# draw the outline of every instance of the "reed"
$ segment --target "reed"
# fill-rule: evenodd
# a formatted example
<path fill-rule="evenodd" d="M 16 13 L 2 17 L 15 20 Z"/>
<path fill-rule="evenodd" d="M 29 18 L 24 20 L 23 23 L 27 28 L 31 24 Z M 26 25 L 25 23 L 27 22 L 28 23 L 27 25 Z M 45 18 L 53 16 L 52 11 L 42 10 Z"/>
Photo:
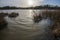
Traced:
<path fill-rule="evenodd" d="M 52 11 L 45 10 L 44 12 L 43 10 L 41 14 L 41 12 L 37 13 L 35 11 L 32 13 L 34 13 L 33 17 L 33 21 L 36 23 L 39 23 L 41 21 L 39 20 L 50 18 L 51 21 L 52 19 L 52 25 L 50 26 L 49 27 L 50 30 L 53 38 L 55 39 L 53 40 L 58 40 L 58 37 L 60 37 L 60 10 Z M 38 15 L 37 16 L 37 14 L 38 14 Z"/>

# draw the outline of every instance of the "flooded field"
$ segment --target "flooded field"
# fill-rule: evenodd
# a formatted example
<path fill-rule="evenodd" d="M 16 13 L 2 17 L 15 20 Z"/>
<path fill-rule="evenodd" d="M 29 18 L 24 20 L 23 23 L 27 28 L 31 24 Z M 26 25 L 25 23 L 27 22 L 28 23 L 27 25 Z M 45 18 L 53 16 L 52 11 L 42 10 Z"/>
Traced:
<path fill-rule="evenodd" d="M 46 13 L 47 11 L 46 10 L 0 10 L 0 12 L 9 13 L 10 14 L 11 12 L 19 13 L 19 16 L 17 16 L 16 18 L 11 18 L 7 16 L 3 18 L 5 19 L 7 22 L 8 23 L 8 26 L 2 30 L 0 31 L 0 40 L 54 40 L 54 38 L 52 37 L 52 34 L 50 33 L 50 30 L 49 27 L 52 25 L 54 20 L 56 20 L 56 17 L 58 18 L 57 20 L 60 20 L 57 16 L 56 17 L 54 17 L 56 15 L 59 14 L 60 15 L 60 12 L 58 12 L 58 10 L 48 10 L 48 13 Z M 34 18 L 33 15 L 38 15 L 41 14 L 42 17 L 42 20 L 39 19 L 36 21 L 41 20 L 38 23 L 35 23 L 33 19 Z M 50 13 L 49 11 L 51 11 Z M 53 11 L 53 14 L 52 14 Z M 42 14 L 45 13 L 45 14 Z M 60 25 L 57 25 L 60 26 Z M 46 15 L 48 15 L 46 16 Z M 48 14 L 49 13 L 49 14 Z M 50 14 L 51 13 L 51 14 Z M 56 14 L 55 14 L 56 13 Z M 53 15 L 54 15 L 54 16 Z M 46 17 L 46 18 L 45 18 Z M 54 19 L 54 20 L 53 19 Z M 60 24 L 60 23 L 59 23 Z M 60 28 L 60 27 L 59 28 Z"/>

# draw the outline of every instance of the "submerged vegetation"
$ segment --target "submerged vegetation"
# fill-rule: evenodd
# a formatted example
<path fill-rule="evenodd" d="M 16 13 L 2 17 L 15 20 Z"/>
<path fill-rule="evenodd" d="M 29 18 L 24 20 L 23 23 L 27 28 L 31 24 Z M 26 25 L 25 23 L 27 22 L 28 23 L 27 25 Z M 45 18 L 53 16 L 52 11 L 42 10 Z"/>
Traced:
<path fill-rule="evenodd" d="M 1 30 L 7 27 L 7 23 L 8 24 L 4 18 L 6 15 L 7 17 L 7 12 L 6 14 L 2 12 L 1 14 L 0 12 L 0 30 Z"/>
<path fill-rule="evenodd" d="M 16 18 L 19 14 L 14 12 L 10 13 L 12 14 L 6 13 L 1 12 L 0 15 L 0 30 L 1 30 L 7 27 L 8 24 L 4 18 L 5 17 L 7 16 L 12 18 Z"/>
<path fill-rule="evenodd" d="M 60 39 L 60 9 L 59 11 L 60 7 L 59 6 L 55 6 L 45 5 L 44 6 L 40 5 L 42 6 L 29 7 L 25 8 L 19 7 L 11 7 L 7 6 L 3 7 L 0 7 L 0 9 L 59 9 L 55 11 L 51 11 L 47 10 L 37 13 L 34 11 L 32 12 L 34 13 L 33 16 L 33 21 L 34 23 L 38 23 L 43 19 L 47 19 L 48 18 L 52 21 L 52 25 L 49 26 L 49 28 L 51 32 L 50 33 L 52 36 L 53 40 L 58 40 L 59 37 Z M 4 17 L 8 16 L 10 18 L 17 18 L 15 17 L 19 16 L 19 14 L 14 12 L 13 12 L 9 14 L 10 13 L 5 13 L 1 12 L 0 15 L 0 30 L 1 30 L 7 27 L 8 24 L 4 18 Z"/>
<path fill-rule="evenodd" d="M 41 20 L 42 20 L 41 14 L 39 14 L 34 11 L 32 12 L 34 12 L 33 16 L 33 20 L 36 24 L 37 23 Z"/>
<path fill-rule="evenodd" d="M 16 17 L 20 15 L 19 14 L 14 12 L 12 12 L 12 13 L 7 16 L 11 18 L 13 17 L 16 18 Z"/>
<path fill-rule="evenodd" d="M 52 25 L 50 26 L 49 27 L 50 30 L 53 38 L 54 40 L 58 40 L 59 37 L 60 39 L 60 11 L 58 10 L 54 11 L 50 11 L 46 10 L 47 11 L 42 11 L 42 13 L 40 12 L 38 13 L 34 12 L 35 14 L 33 16 L 33 20 L 35 23 L 39 23 L 41 19 L 42 20 L 44 17 L 45 19 L 50 18 L 51 22 L 52 20 Z M 38 15 L 37 16 L 37 14 L 38 14 Z"/>

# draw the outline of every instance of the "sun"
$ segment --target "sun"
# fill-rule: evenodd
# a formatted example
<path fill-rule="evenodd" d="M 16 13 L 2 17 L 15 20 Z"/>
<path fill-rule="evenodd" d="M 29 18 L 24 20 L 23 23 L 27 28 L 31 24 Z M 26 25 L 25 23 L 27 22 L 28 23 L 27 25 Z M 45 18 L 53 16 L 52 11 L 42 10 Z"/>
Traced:
<path fill-rule="evenodd" d="M 33 2 L 34 4 L 33 0 L 28 0 L 28 4 L 29 6 L 33 6 Z"/>

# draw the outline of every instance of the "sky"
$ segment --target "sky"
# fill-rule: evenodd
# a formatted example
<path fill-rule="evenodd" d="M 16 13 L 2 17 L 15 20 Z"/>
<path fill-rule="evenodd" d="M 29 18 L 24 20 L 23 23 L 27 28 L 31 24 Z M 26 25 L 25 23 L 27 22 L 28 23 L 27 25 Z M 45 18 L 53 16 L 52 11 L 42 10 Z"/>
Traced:
<path fill-rule="evenodd" d="M 5 6 L 12 6 L 23 7 L 27 7 L 34 6 L 47 4 L 54 5 L 59 5 L 60 4 L 60 0 L 0 0 L 0 7 Z"/>

